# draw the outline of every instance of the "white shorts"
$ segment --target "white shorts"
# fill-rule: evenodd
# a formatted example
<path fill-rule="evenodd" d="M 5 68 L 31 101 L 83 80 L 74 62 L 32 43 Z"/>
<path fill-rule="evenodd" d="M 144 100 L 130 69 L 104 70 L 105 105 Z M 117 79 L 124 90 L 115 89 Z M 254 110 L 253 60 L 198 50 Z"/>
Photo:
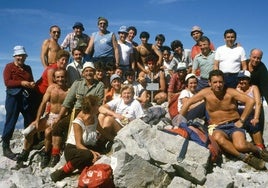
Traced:
<path fill-rule="evenodd" d="M 60 114 L 56 114 L 51 112 L 47 115 L 47 125 L 51 126 L 54 121 L 59 115 Z"/>

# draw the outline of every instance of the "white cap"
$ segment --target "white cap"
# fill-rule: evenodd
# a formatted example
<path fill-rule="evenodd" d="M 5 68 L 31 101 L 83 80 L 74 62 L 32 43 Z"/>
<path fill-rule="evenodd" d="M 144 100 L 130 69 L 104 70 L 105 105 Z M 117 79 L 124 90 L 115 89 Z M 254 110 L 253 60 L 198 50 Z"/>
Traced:
<path fill-rule="evenodd" d="M 185 80 L 186 82 L 189 78 L 193 77 L 196 78 L 196 75 L 192 73 L 190 73 L 186 75 Z"/>
<path fill-rule="evenodd" d="M 83 66 L 82 72 L 87 68 L 89 67 L 93 69 L 95 69 L 95 67 L 93 63 L 94 62 L 85 62 Z"/>
<path fill-rule="evenodd" d="M 12 49 L 14 50 L 13 57 L 17 55 L 26 55 L 27 57 L 27 54 L 24 47 L 22 46 L 18 46 L 20 45 L 16 46 Z"/>

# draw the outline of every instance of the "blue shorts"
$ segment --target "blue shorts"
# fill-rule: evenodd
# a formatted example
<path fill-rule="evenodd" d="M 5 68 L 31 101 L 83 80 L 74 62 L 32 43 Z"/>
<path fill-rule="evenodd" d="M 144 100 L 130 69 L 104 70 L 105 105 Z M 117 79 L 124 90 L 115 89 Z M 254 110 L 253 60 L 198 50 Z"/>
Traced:
<path fill-rule="evenodd" d="M 230 123 L 222 124 L 217 126 L 216 128 L 215 126 L 215 130 L 220 130 L 224 132 L 226 135 L 227 133 L 227 136 L 231 138 L 232 134 L 237 131 L 239 131 L 245 134 L 245 130 L 243 128 L 239 128 L 235 126 L 234 122 L 232 122 Z"/>

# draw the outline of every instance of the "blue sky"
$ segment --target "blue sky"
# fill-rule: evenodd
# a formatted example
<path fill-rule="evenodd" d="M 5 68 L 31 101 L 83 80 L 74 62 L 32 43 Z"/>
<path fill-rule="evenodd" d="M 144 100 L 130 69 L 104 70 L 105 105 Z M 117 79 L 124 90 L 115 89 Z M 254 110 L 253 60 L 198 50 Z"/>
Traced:
<path fill-rule="evenodd" d="M 153 43 L 156 35 L 162 32 L 166 37 L 165 45 L 170 45 L 170 42 L 176 39 L 181 40 L 185 48 L 191 48 L 194 42 L 190 35 L 191 27 L 198 24 L 204 31 L 205 35 L 209 37 L 216 47 L 224 44 L 223 34 L 226 29 L 232 28 L 238 33 L 237 40 L 245 49 L 248 57 L 250 49 L 257 47 L 264 51 L 263 61 L 268 65 L 268 53 L 267 26 L 267 17 L 268 19 L 267 7 L 268 3 L 264 0 L 247 0 L 241 1 L 227 0 L 223 1 L 217 0 L 156 0 L 114 1 L 100 0 L 96 1 L 80 0 L 74 1 L 64 0 L 29 0 L 25 1 L 17 0 L 2 0 L 0 10 L 0 23 L 1 27 L 0 34 L 0 69 L 2 74 L 5 65 L 13 60 L 12 55 L 12 50 L 15 45 L 21 45 L 25 46 L 28 56 L 26 63 L 31 66 L 34 73 L 34 79 L 37 80 L 40 76 L 43 70 L 40 59 L 40 53 L 42 42 L 49 37 L 49 27 L 55 24 L 60 26 L 62 33 L 58 43 L 62 42 L 67 33 L 71 32 L 74 22 L 79 21 L 83 23 L 85 28 L 85 33 L 90 34 L 97 30 L 97 17 L 102 16 L 106 17 L 109 21 L 109 30 L 117 33 L 117 31 L 122 24 L 127 26 L 134 25 L 138 30 L 138 36 L 141 31 L 148 31 L 151 36 L 149 42 Z M 0 102 L 5 100 L 5 89 L 2 76 L 0 78 Z M 134 41 L 141 43 L 137 35 Z"/>

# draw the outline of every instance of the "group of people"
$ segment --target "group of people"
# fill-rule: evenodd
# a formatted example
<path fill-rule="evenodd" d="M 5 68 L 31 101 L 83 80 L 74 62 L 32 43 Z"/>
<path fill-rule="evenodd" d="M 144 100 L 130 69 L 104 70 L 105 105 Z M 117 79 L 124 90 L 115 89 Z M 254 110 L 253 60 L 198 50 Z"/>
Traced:
<path fill-rule="evenodd" d="M 224 33 L 225 44 L 216 49 L 208 37 L 203 35 L 202 29 L 195 25 L 190 33 L 196 43 L 191 50 L 184 49 L 181 40 L 173 40 L 169 46 L 164 46 L 165 37 L 162 33 L 155 37 L 155 44 L 147 43 L 151 35 L 145 31 L 140 33 L 141 44 L 137 44 L 134 40 L 138 30 L 133 26 L 121 26 L 118 31 L 118 38 L 115 33 L 107 31 L 108 21 L 105 17 L 99 17 L 97 23 L 99 31 L 95 32 L 90 36 L 84 33 L 84 25 L 77 21 L 73 26 L 73 32 L 68 34 L 61 45 L 57 42 L 61 33 L 60 27 L 55 25 L 49 27 L 50 38 L 43 42 L 41 50 L 41 60 L 44 70 L 39 80 L 35 82 L 33 76 L 31 67 L 25 64 L 27 53 L 23 46 L 14 46 L 13 62 L 7 64 L 4 70 L 4 80 L 6 87 L 6 120 L 2 136 L 3 155 L 13 160 L 19 165 L 26 161 L 34 144 L 39 141 L 38 133 L 44 133 L 44 148 L 41 154 L 41 168 L 53 167 L 60 161 L 60 156 L 63 151 L 66 159 L 66 165 L 52 173 L 51 177 L 54 182 L 61 180 L 77 169 L 81 170 L 86 166 L 91 165 L 100 157 L 101 149 L 109 149 L 118 131 L 133 120 L 144 116 L 148 107 L 153 104 L 159 105 L 170 102 L 174 97 L 178 98 L 178 115 L 171 121 L 175 126 L 179 126 L 179 117 L 183 116 L 189 120 L 197 117 L 205 118 L 209 126 L 209 131 L 224 152 L 228 153 L 244 161 L 257 169 L 264 169 L 268 157 L 262 137 L 264 122 L 264 115 L 262 105 L 262 97 L 268 102 L 268 72 L 265 66 L 261 61 L 263 52 L 259 49 L 252 49 L 248 60 L 241 44 L 236 43 L 236 32 L 232 29 L 227 29 Z M 24 129 L 31 125 L 33 130 L 26 135 L 22 152 L 18 154 L 13 153 L 10 147 L 10 142 L 20 112 L 24 118 Z M 245 129 L 251 135 L 253 142 L 247 142 L 245 135 Z"/>

